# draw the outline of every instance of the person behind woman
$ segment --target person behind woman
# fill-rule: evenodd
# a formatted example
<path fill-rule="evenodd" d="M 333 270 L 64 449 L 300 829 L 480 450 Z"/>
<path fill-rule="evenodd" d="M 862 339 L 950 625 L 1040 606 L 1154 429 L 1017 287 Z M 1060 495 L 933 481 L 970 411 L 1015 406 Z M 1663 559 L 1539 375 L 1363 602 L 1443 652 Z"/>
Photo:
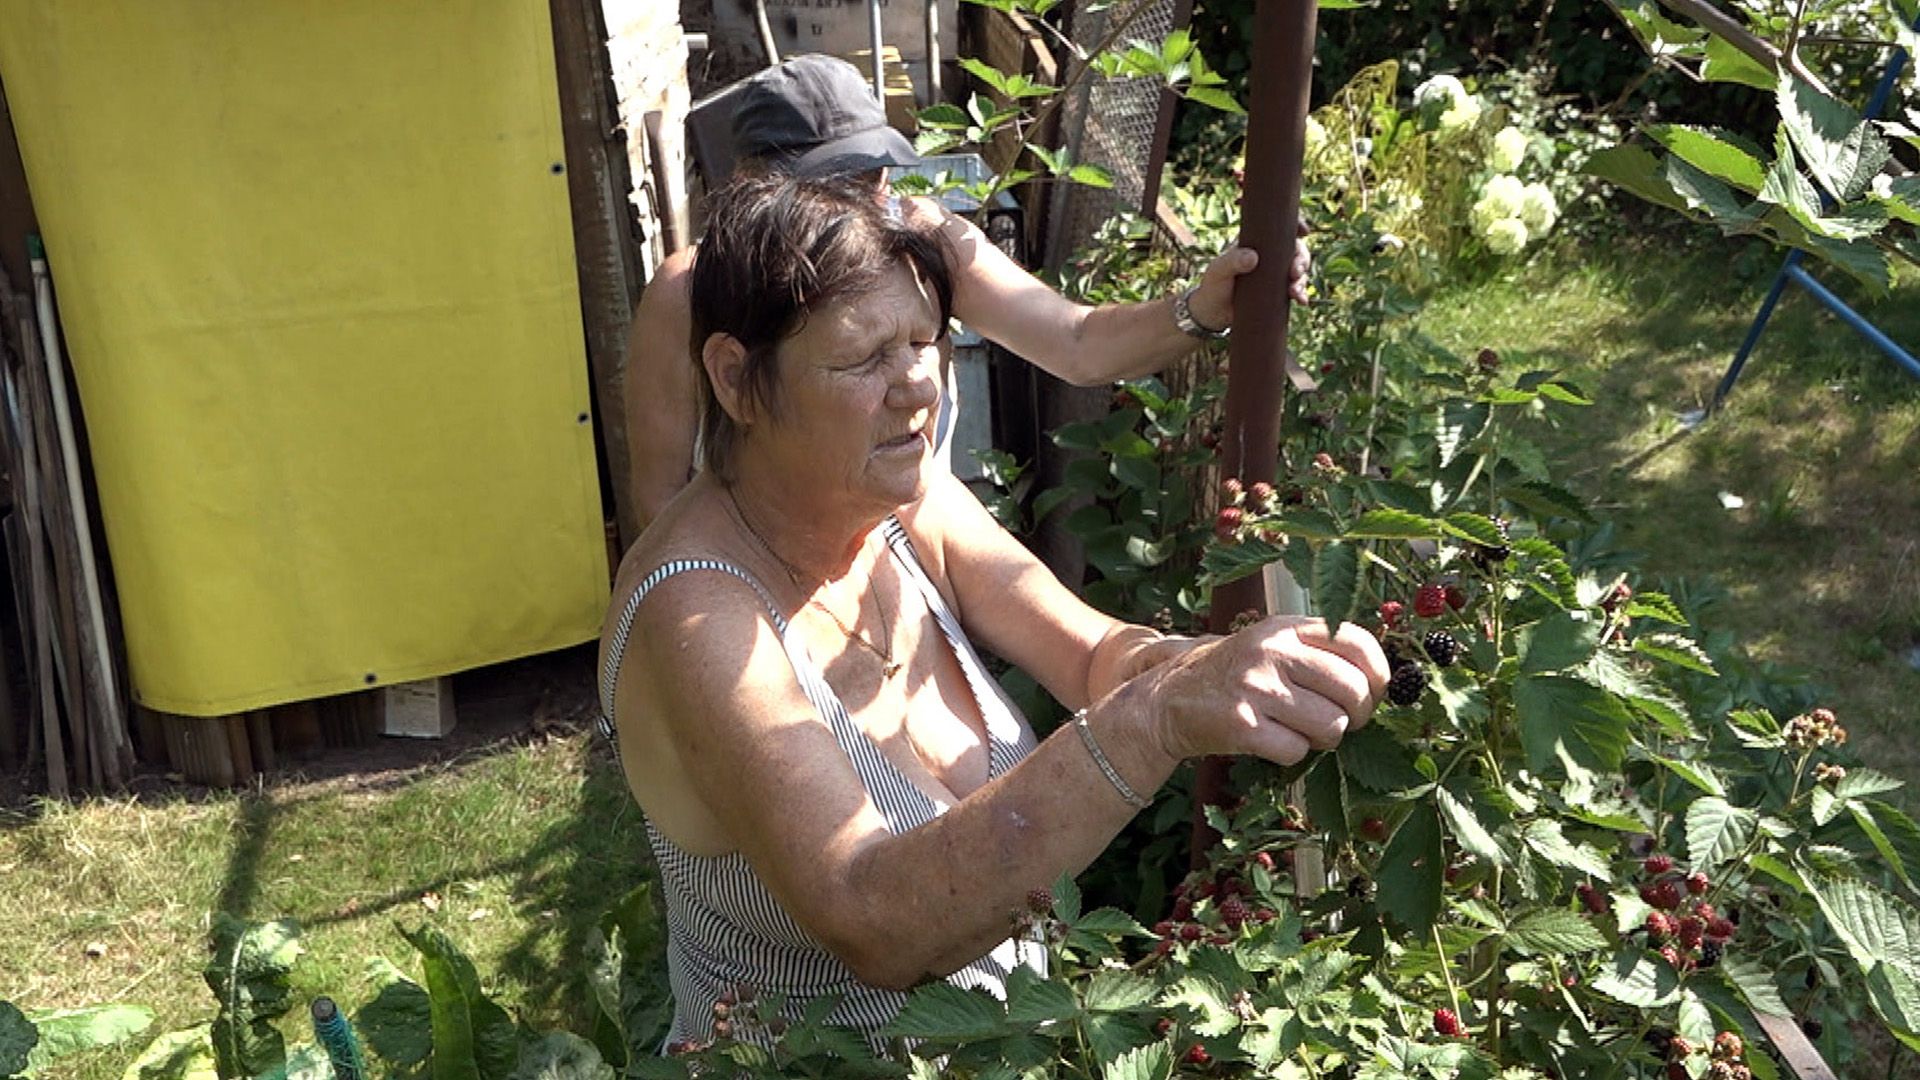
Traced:
<path fill-rule="evenodd" d="M 1022 951 L 1009 938 L 1011 917 L 1029 891 L 1086 867 L 1186 757 L 1243 753 L 1291 763 L 1367 721 L 1388 676 L 1381 648 L 1364 629 L 1274 618 L 1227 638 L 1174 638 L 1097 613 L 1051 576 L 933 457 L 931 436 L 946 364 L 952 281 L 938 234 L 889 218 L 867 190 L 768 175 L 741 179 L 717 196 L 691 286 L 694 349 L 704 381 L 702 431 L 709 464 L 624 558 L 602 642 L 601 692 L 631 790 L 642 805 L 666 900 L 674 1040 L 709 1038 L 715 1002 L 742 987 L 784 995 L 791 1009 L 827 994 L 840 1000 L 830 1020 L 873 1034 L 899 1010 L 905 989 L 930 978 L 998 990 Z M 1040 743 L 984 670 L 973 641 L 1030 673 L 1077 717 Z"/>

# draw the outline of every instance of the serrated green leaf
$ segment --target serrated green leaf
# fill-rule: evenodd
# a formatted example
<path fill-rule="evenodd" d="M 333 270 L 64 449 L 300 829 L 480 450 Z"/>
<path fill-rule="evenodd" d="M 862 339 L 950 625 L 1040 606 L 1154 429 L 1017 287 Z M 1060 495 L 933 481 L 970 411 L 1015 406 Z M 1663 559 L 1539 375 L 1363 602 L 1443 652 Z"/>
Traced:
<path fill-rule="evenodd" d="M 1525 956 L 1569 956 L 1592 951 L 1605 947 L 1607 943 L 1605 936 L 1580 914 L 1563 908 L 1543 908 L 1526 913 L 1515 919 L 1505 935 L 1504 944 Z"/>
<path fill-rule="evenodd" d="M 1636 652 L 1709 676 L 1718 674 L 1707 654 L 1692 640 L 1682 635 L 1660 633 L 1641 635 L 1633 640 L 1632 647 Z"/>
<path fill-rule="evenodd" d="M 1367 511 L 1344 531 L 1349 539 L 1426 539 L 1439 537 L 1442 533 L 1441 525 L 1432 519 L 1397 509 L 1384 508 Z"/>
<path fill-rule="evenodd" d="M 1072 988 L 1065 983 L 1044 978 L 1025 965 L 1019 965 L 1010 973 L 1007 982 L 1007 1015 L 1011 1024 L 1035 1026 L 1046 1022 L 1070 1019 L 1079 1013 L 1079 1005 Z"/>
<path fill-rule="evenodd" d="M 1102 1071 L 1103 1080 L 1169 1080 L 1173 1072 L 1173 1052 L 1171 1046 L 1164 1042 L 1155 1042 L 1126 1052 L 1113 1059 Z"/>
<path fill-rule="evenodd" d="M 1585 614 L 1561 611 L 1553 613 L 1537 623 L 1519 630 L 1516 635 L 1516 646 L 1523 674 L 1542 674 L 1560 671 L 1582 665 L 1598 651 L 1601 628 L 1599 623 Z"/>
<path fill-rule="evenodd" d="M 1623 144 L 1602 149 L 1589 156 L 1584 171 L 1589 175 L 1620 188 L 1646 201 L 1671 209 L 1685 212 L 1688 208 L 1687 203 L 1667 180 L 1656 157 L 1641 147 Z"/>
<path fill-rule="evenodd" d="M 1074 921 L 1073 926 L 1077 930 L 1106 937 L 1139 936 L 1150 936 L 1147 930 L 1129 915 L 1115 908 L 1103 907 L 1087 913 Z"/>
<path fill-rule="evenodd" d="M 1864 973 L 1883 961 L 1899 968 L 1911 977 L 1920 977 L 1920 913 L 1899 898 L 1867 882 L 1852 878 L 1821 878 L 1810 882 L 1811 890 L 1823 914 Z"/>
<path fill-rule="evenodd" d="M 1631 716 L 1616 697 L 1570 677 L 1553 675 L 1527 675 L 1516 680 L 1513 693 L 1523 741 L 1532 769 L 1541 774 L 1559 765 L 1561 751 L 1583 767 L 1602 772 L 1618 771 L 1631 741 Z"/>
<path fill-rule="evenodd" d="M 1246 542 L 1227 544 L 1210 544 L 1202 556 L 1202 568 L 1205 575 L 1203 583 L 1209 586 L 1217 586 L 1241 579 L 1261 571 L 1266 565 L 1278 561 L 1282 555 L 1281 549 L 1265 541 L 1251 540 Z"/>
<path fill-rule="evenodd" d="M 1551 818 L 1543 818 L 1521 823 L 1518 831 L 1524 843 L 1537 854 L 1553 864 L 1604 880 L 1611 878 L 1611 864 L 1603 853 L 1589 845 L 1576 843 L 1566 837 L 1560 822 Z"/>
<path fill-rule="evenodd" d="M 1492 520 L 1482 515 L 1468 512 L 1451 513 L 1445 520 L 1445 530 L 1448 534 L 1487 547 L 1499 547 L 1507 542 L 1499 528 Z"/>
<path fill-rule="evenodd" d="M 1740 853 L 1752 837 L 1759 818 L 1753 810 L 1731 806 L 1725 799 L 1713 796 L 1703 796 L 1688 806 L 1685 820 L 1688 859 L 1695 871 L 1709 871 Z"/>
<path fill-rule="evenodd" d="M 1336 752 L 1340 766 L 1352 780 L 1371 791 L 1382 794 L 1409 794 L 1430 785 L 1428 778 L 1414 767 L 1411 757 L 1393 736 L 1380 725 L 1370 725 L 1344 737 Z"/>
<path fill-rule="evenodd" d="M 1051 888 L 1054 905 L 1054 916 L 1064 922 L 1072 923 L 1078 920 L 1081 914 L 1082 894 L 1077 882 L 1071 874 L 1063 873 L 1056 879 Z"/>
<path fill-rule="evenodd" d="M 1640 1008 L 1659 1008 L 1677 1000 L 1680 986 L 1678 976 L 1674 969 L 1637 946 L 1629 946 L 1618 951 L 1609 965 L 1590 982 L 1593 989 L 1623 1004 Z"/>
<path fill-rule="evenodd" d="M 1443 882 L 1444 856 L 1439 818 L 1433 809 L 1418 804 L 1392 836 L 1382 854 L 1377 875 L 1377 907 L 1418 936 L 1424 936 L 1440 911 Z"/>
<path fill-rule="evenodd" d="M 1688 621 L 1669 597 L 1662 593 L 1654 592 L 1642 592 L 1634 595 L 1627 605 L 1626 614 L 1632 618 L 1652 619 L 1683 627 L 1689 625 Z"/>
<path fill-rule="evenodd" d="M 1439 454 L 1439 466 L 1445 469 L 1484 431 L 1491 414 L 1490 409 L 1485 404 L 1448 401 L 1438 408 L 1435 437 Z"/>
<path fill-rule="evenodd" d="M 1867 768 L 1849 768 L 1845 776 L 1832 785 L 1833 794 L 1843 799 L 1851 799 L 1894 791 L 1906 785 L 1904 781 Z"/>
<path fill-rule="evenodd" d="M 1867 836 L 1872 845 L 1903 883 L 1912 888 L 1913 884 L 1901 856 L 1891 843 L 1867 804 L 1859 800 L 1847 800 L 1847 808 L 1856 823 Z"/>
<path fill-rule="evenodd" d="M 1700 74 L 1704 81 L 1744 84 L 1770 93 L 1774 91 L 1778 82 L 1778 75 L 1773 69 L 1762 65 L 1747 54 L 1716 34 L 1707 40 Z"/>
<path fill-rule="evenodd" d="M 1360 590 L 1360 562 L 1356 546 L 1335 540 L 1323 546 L 1315 554 L 1312 587 L 1313 610 L 1331 626 L 1336 626 L 1351 617 L 1355 600 Z"/>
<path fill-rule="evenodd" d="M 1706 794 L 1724 798 L 1727 793 L 1724 785 L 1711 767 L 1657 755 L 1649 755 L 1650 759 Z"/>
<path fill-rule="evenodd" d="M 1471 807 L 1443 786 L 1434 790 L 1436 804 L 1449 831 L 1462 848 L 1498 866 L 1506 866 L 1509 856 L 1478 818 Z"/>
<path fill-rule="evenodd" d="M 1572 384 L 1561 381 L 1551 381 L 1541 385 L 1538 391 L 1541 397 L 1562 404 L 1577 406 L 1590 406 L 1594 402 Z"/>
<path fill-rule="evenodd" d="M 1196 1033 L 1208 1036 L 1222 1036 L 1230 1033 L 1240 1026 L 1239 1016 L 1231 1003 L 1231 994 L 1226 987 L 1210 978 L 1190 974 L 1164 992 L 1160 999 L 1162 1008 L 1185 1008 L 1195 1015 L 1190 1025 Z"/>
<path fill-rule="evenodd" d="M 1857 198 L 1888 161 L 1891 149 L 1875 127 L 1861 118 L 1853 109 L 1796 78 L 1782 79 L 1775 95 L 1781 123 L 1801 161 L 1831 196 L 1843 204 Z"/>
<path fill-rule="evenodd" d="M 569 1032 L 556 1030 L 547 1032 L 523 1047 L 510 1080 L 615 1080 L 615 1072 L 590 1042 Z M 331 1068 L 326 1079 L 331 1080 Z"/>
<path fill-rule="evenodd" d="M 1715 130 L 1684 125 L 1660 124 L 1644 128 L 1646 134 L 1678 158 L 1707 174 L 1751 193 L 1758 190 L 1764 180 L 1765 168 L 1757 153 L 1752 152 L 1736 138 Z"/>
<path fill-rule="evenodd" d="M 1153 981 L 1130 973 L 1108 969 L 1102 969 L 1092 974 L 1087 980 L 1083 994 L 1083 1007 L 1090 1012 L 1121 1012 L 1140 1009 L 1155 999 L 1160 990 Z"/>
<path fill-rule="evenodd" d="M 1304 781 L 1306 809 L 1311 819 L 1325 829 L 1334 843 L 1343 843 L 1347 837 L 1348 798 L 1343 770 L 1336 755 L 1324 754 L 1319 756 L 1306 776 Z"/>
<path fill-rule="evenodd" d="M 1559 517 L 1590 524 L 1594 519 L 1581 499 L 1563 488 L 1542 480 L 1532 480 L 1503 487 L 1500 493 L 1502 498 L 1541 519 Z"/>
<path fill-rule="evenodd" d="M 1816 826 L 1826 826 L 1844 810 L 1844 801 L 1837 797 L 1830 788 L 1816 787 L 1809 793 L 1809 808 L 1812 819 Z"/>
<path fill-rule="evenodd" d="M 1698 1046 L 1710 1046 L 1717 1029 L 1716 1025 L 1705 1003 L 1691 989 L 1682 989 L 1676 1013 L 1676 1029 L 1679 1034 L 1691 1040 Z"/>
<path fill-rule="evenodd" d="M 932 982 L 912 990 L 898 1015 L 880 1033 L 886 1037 L 964 1041 L 984 1040 L 1007 1033 L 1005 1005 L 984 990 L 963 988 L 944 982 Z"/>
<path fill-rule="evenodd" d="M 1757 204 L 1751 204 L 1730 186 L 1676 157 L 1669 157 L 1662 164 L 1662 170 L 1672 188 L 1685 200 L 1688 209 L 1702 212 L 1726 233 L 1741 230 L 1756 220 L 1760 212 Z"/>

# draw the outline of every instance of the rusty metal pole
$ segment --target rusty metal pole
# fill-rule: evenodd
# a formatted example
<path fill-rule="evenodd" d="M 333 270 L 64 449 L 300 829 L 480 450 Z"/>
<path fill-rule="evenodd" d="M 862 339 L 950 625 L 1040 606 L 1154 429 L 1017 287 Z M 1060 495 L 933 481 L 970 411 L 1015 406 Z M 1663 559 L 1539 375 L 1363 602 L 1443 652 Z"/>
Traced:
<path fill-rule="evenodd" d="M 1237 279 L 1221 452 L 1222 476 L 1240 478 L 1246 483 L 1275 480 L 1290 305 L 1287 280 L 1299 216 L 1306 116 L 1309 106 L 1317 11 L 1315 0 L 1257 0 L 1248 103 L 1249 117 L 1242 202 L 1242 243 L 1260 254 L 1258 269 Z M 1227 758 L 1208 758 L 1197 765 L 1191 860 L 1198 867 L 1218 837 L 1205 822 L 1203 807 L 1226 800 Z M 1250 609 L 1266 614 L 1266 599 L 1261 575 L 1253 575 L 1214 589 L 1210 607 L 1210 630 L 1224 634 L 1237 615 Z"/>

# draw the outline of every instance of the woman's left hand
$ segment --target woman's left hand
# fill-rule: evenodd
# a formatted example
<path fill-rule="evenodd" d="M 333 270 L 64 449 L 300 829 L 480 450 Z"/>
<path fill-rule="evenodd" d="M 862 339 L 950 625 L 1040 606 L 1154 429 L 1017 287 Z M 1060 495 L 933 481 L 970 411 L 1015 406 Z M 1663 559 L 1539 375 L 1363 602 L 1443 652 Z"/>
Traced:
<path fill-rule="evenodd" d="M 1206 268 L 1190 301 L 1191 314 L 1204 328 L 1217 329 L 1230 327 L 1233 322 L 1233 296 L 1236 278 L 1258 267 L 1258 254 L 1237 244 L 1224 251 Z M 1308 230 L 1305 219 L 1298 222 L 1298 239 L 1289 272 L 1289 294 L 1296 303 L 1308 304 L 1307 284 L 1312 262 L 1311 252 L 1305 240 Z"/>

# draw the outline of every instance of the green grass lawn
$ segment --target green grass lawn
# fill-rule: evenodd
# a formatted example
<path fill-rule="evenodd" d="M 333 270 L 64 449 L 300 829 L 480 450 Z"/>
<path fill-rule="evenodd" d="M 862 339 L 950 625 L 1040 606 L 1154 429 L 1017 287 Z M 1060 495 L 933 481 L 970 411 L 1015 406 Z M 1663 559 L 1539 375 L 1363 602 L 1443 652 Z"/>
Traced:
<path fill-rule="evenodd" d="M 1420 329 L 1455 349 L 1499 348 L 1510 364 L 1565 369 L 1597 401 L 1593 408 L 1566 411 L 1546 441 L 1555 447 L 1563 478 L 1617 525 L 1616 545 L 1637 552 L 1651 575 L 1717 582 L 1725 596 L 1712 612 L 1717 625 L 1734 631 L 1755 659 L 1797 670 L 1808 677 L 1854 735 L 1861 758 L 1920 787 L 1920 674 L 1911 663 L 1920 637 L 1920 384 L 1796 287 L 1791 286 L 1723 411 L 1690 431 L 1679 415 L 1706 404 L 1770 285 L 1779 257 L 1758 243 L 1719 240 L 1675 221 L 1662 249 L 1643 241 L 1606 252 L 1582 251 L 1580 261 L 1547 258 L 1493 281 L 1442 296 L 1425 308 Z M 1819 277 L 1908 350 L 1920 350 L 1920 275 L 1910 270 L 1887 297 L 1865 297 L 1836 271 L 1815 270 Z M 1729 509 L 1722 494 L 1744 503 Z"/>
<path fill-rule="evenodd" d="M 210 1019 L 215 1004 L 201 977 L 210 912 L 220 910 L 255 919 L 291 918 L 301 924 L 306 951 L 294 973 L 295 1001 L 330 994 L 351 1010 L 372 996 L 364 969 L 369 958 L 382 955 L 418 978 L 420 967 L 395 925 L 436 924 L 470 953 L 490 993 L 535 1024 L 588 1031 L 583 952 L 585 935 L 607 908 L 644 879 L 647 859 L 639 815 L 610 759 L 583 734 L 496 745 L 467 759 L 391 775 L 275 785 L 242 794 L 44 805 L 0 820 L 0 995 L 27 1010 L 119 1001 L 150 1006 L 159 1015 L 150 1035 Z M 139 1047 L 128 1046 L 60 1063 L 49 1075 L 100 1080 L 117 1076 Z"/>
<path fill-rule="evenodd" d="M 1725 414 L 1688 434 L 1675 415 L 1703 403 L 1751 318 L 1774 264 L 1770 255 L 1703 240 L 1674 250 L 1640 247 L 1581 251 L 1581 260 L 1547 260 L 1435 300 L 1422 316 L 1422 330 L 1462 350 L 1493 345 L 1510 361 L 1565 367 L 1599 400 L 1548 435 L 1566 454 L 1566 481 L 1593 499 L 1652 574 L 1717 579 L 1727 592 L 1717 614 L 1760 659 L 1807 670 L 1858 737 L 1856 748 L 1877 767 L 1920 782 L 1920 676 L 1904 658 L 1920 641 L 1920 385 L 1908 379 L 1804 296 L 1790 295 Z M 377 955 L 419 971 L 395 925 L 434 922 L 471 953 L 490 990 L 532 1023 L 585 1029 L 582 948 L 588 928 L 648 871 L 638 815 L 610 761 L 578 734 L 497 743 L 453 762 L 401 772 L 310 782 L 278 780 L 257 791 L 225 795 L 181 794 L 45 805 L 0 817 L 0 995 L 30 1010 L 114 1001 L 148 1004 L 159 1014 L 156 1033 L 209 1018 L 213 1003 L 200 977 L 209 911 L 300 921 L 308 951 L 296 975 L 296 1000 L 326 992 L 352 1009 L 367 998 L 366 960 Z M 1920 282 L 1866 307 L 1895 338 L 1920 346 Z M 135 1048 L 86 1057 L 52 1075 L 100 1080 L 117 1076 Z M 1724 508 L 1721 492 L 1744 498 L 1741 509 Z"/>

